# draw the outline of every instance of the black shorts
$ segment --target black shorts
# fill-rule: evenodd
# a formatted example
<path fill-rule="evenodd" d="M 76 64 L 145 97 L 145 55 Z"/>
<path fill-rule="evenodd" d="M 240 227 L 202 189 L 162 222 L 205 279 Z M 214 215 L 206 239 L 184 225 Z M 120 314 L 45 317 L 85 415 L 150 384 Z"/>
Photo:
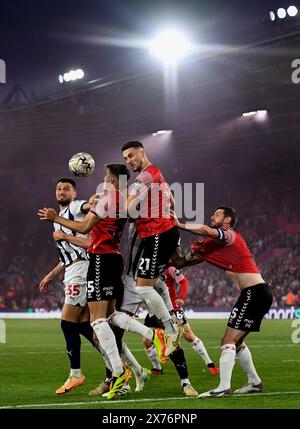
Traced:
<path fill-rule="evenodd" d="M 123 260 L 121 254 L 89 254 L 90 263 L 87 274 L 87 302 L 102 301 L 110 301 L 114 299 L 121 300 L 123 295 L 124 286 L 122 281 L 123 265 Z"/>
<path fill-rule="evenodd" d="M 183 309 L 178 309 L 180 310 L 174 310 L 176 317 L 180 322 L 182 326 L 188 323 L 188 321 L 187 317 L 184 312 Z"/>
<path fill-rule="evenodd" d="M 177 227 L 174 227 L 169 230 L 160 234 L 147 237 L 142 239 L 139 248 L 136 253 L 132 268 L 135 278 L 153 279 L 158 277 L 164 271 L 168 264 L 170 258 L 176 250 L 180 237 Z"/>
<path fill-rule="evenodd" d="M 265 283 L 263 283 L 243 289 L 240 296 L 232 309 L 227 325 L 232 328 L 247 332 L 255 331 L 259 331 L 261 322 L 264 316 L 269 310 L 272 304 L 273 297 L 269 286 Z"/>
<path fill-rule="evenodd" d="M 165 329 L 163 323 L 154 315 L 150 316 L 149 313 L 145 316 L 144 325 L 150 328 L 156 328 Z"/>

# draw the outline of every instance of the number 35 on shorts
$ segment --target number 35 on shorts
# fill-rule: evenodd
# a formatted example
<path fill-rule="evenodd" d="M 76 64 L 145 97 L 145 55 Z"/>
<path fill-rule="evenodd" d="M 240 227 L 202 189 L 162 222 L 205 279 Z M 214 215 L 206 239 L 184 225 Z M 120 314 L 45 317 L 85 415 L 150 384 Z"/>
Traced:
<path fill-rule="evenodd" d="M 77 297 L 81 294 L 81 290 L 80 285 L 76 284 L 72 284 L 67 286 L 65 292 L 67 296 Z"/>

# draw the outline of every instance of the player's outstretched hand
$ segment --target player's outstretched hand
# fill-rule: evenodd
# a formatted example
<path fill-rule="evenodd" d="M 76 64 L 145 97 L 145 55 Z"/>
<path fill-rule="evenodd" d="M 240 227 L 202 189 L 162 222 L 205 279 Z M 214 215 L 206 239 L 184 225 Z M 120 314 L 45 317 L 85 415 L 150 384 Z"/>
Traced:
<path fill-rule="evenodd" d="M 63 240 L 65 240 L 67 235 L 62 231 L 58 230 L 53 232 L 53 236 L 54 240 L 58 241 Z"/>
<path fill-rule="evenodd" d="M 89 198 L 88 203 L 91 207 L 92 207 L 95 201 L 95 199 L 97 195 L 96 193 L 94 194 Z"/>
<path fill-rule="evenodd" d="M 182 299 L 178 298 L 175 300 L 175 304 L 179 306 L 183 306 L 184 305 L 184 301 Z"/>
<path fill-rule="evenodd" d="M 40 292 L 44 294 L 47 293 L 48 286 L 51 280 L 49 276 L 48 275 L 44 277 L 41 281 L 39 285 L 39 288 Z"/>
<path fill-rule="evenodd" d="M 38 211 L 38 216 L 39 216 L 41 220 L 46 220 L 54 222 L 57 216 L 58 216 L 55 210 L 51 208 L 43 208 Z"/>

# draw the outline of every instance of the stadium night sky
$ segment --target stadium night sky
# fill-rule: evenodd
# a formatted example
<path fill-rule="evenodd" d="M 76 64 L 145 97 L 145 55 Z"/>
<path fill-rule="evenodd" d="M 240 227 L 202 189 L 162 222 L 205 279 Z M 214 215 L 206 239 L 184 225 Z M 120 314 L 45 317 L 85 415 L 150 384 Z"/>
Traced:
<path fill-rule="evenodd" d="M 233 44 L 251 42 L 266 33 L 266 27 L 262 21 L 270 9 L 288 5 L 285 0 L 254 0 L 250 1 L 240 0 L 219 1 L 213 0 L 148 0 L 53 0 L 2 0 L 0 8 L 0 58 L 6 61 L 7 69 L 7 84 L 0 86 L 0 101 L 15 83 L 19 83 L 28 91 L 34 91 L 38 96 L 59 90 L 58 75 L 75 67 L 84 69 L 88 80 L 105 76 L 115 72 L 141 72 L 157 66 L 157 60 L 150 57 L 147 50 L 141 47 L 120 47 L 116 41 L 126 45 L 128 41 L 136 43 L 150 39 L 166 27 L 175 26 L 188 33 L 194 42 L 208 44 L 212 43 L 225 44 Z"/>

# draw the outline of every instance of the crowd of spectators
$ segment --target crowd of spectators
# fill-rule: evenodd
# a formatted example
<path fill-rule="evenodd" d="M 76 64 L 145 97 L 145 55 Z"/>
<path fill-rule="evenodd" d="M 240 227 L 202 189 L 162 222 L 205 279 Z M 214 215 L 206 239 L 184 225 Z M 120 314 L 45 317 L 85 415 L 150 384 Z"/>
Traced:
<path fill-rule="evenodd" d="M 17 256 L 10 265 L 8 272 L 1 274 L 0 281 L 0 310 L 19 311 L 55 311 L 62 308 L 64 295 L 62 279 L 63 273 L 51 283 L 47 294 L 43 295 L 39 292 L 38 285 L 42 278 L 58 262 L 54 244 L 49 238 L 44 241 L 42 250 L 35 259 L 33 264 L 29 255 Z M 289 305 L 300 306 L 300 232 L 290 236 L 282 231 L 274 235 L 265 234 L 256 239 L 249 239 L 249 246 L 255 257 L 263 276 L 271 287 L 274 296 L 273 307 Z M 199 265 L 186 268 L 183 272 L 188 279 L 190 284 L 188 295 L 185 304 L 186 308 L 199 309 L 203 308 L 230 309 L 238 297 L 238 291 L 224 271 L 205 263 Z M 281 251 L 277 254 L 271 252 L 277 249 Z"/>

